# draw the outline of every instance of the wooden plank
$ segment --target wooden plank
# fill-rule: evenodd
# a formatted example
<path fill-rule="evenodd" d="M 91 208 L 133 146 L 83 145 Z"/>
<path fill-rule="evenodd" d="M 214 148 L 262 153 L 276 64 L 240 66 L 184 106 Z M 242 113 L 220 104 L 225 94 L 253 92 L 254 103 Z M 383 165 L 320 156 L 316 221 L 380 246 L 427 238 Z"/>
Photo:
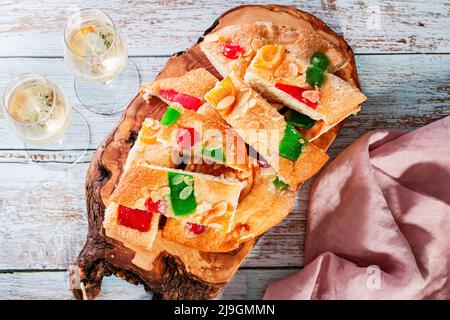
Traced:
<path fill-rule="evenodd" d="M 450 39 L 448 29 L 449 5 L 447 0 L 432 0 L 428 1 L 414 0 L 409 1 L 387 0 L 382 2 L 371 0 L 352 1 L 348 0 L 336 1 L 332 0 L 322 1 L 290 1 L 272 0 L 274 4 L 294 5 L 319 17 L 337 32 L 344 34 L 349 43 L 359 53 L 402 52 L 450 52 Z M 195 42 L 205 29 L 211 25 L 218 15 L 231 8 L 247 2 L 243 1 L 226 2 L 219 0 L 179 1 L 141 1 L 111 0 L 106 3 L 100 0 L 89 1 L 90 8 L 102 8 L 110 13 L 127 39 L 130 55 L 168 55 L 185 49 Z M 2 4 L 2 14 L 0 18 L 0 56 L 63 56 L 63 30 L 66 18 L 72 13 L 86 6 L 85 2 L 80 0 L 74 1 L 66 0 L 43 4 L 42 2 L 29 0 L 22 1 L 4 0 Z M 268 3 L 263 0 L 256 0 L 252 3 Z"/>
<path fill-rule="evenodd" d="M 0 172 L 2 179 L 0 190 L 0 239 L 7 250 L 0 251 L 0 269 L 21 269 L 64 268 L 73 261 L 84 241 L 84 236 L 87 228 L 85 215 L 84 194 L 84 179 L 91 153 L 72 170 L 64 174 L 41 168 L 28 163 L 24 152 L 20 150 L 22 143 L 14 139 L 4 120 L 0 118 Z M 384 56 L 357 56 L 362 86 L 369 98 L 359 115 L 349 119 L 330 151 L 332 158 L 360 136 L 369 130 L 380 128 L 393 128 L 410 129 L 421 126 L 450 114 L 450 99 L 445 66 L 450 64 L 450 55 L 418 55 L 413 57 L 400 55 Z M 306 188 L 300 194 L 293 212 L 283 223 L 262 238 L 244 265 L 248 267 L 275 266 L 302 266 L 302 254 L 307 198 Z M 64 86 L 74 102 L 74 95 L 70 93 L 71 79 L 60 59 L 0 59 L 0 88 L 5 84 L 15 66 L 23 71 L 27 64 L 32 68 L 38 68 Z M 99 116 L 82 109 L 89 120 L 93 133 L 92 149 L 96 147 L 117 121 L 117 117 Z M 163 58 L 140 58 L 134 60 L 147 79 L 151 78 L 163 63 Z M 52 162 L 63 162 L 71 158 L 61 154 L 42 154 Z M 35 245 L 41 247 L 36 252 Z"/>
<path fill-rule="evenodd" d="M 48 300 L 57 299 L 62 300 L 73 299 L 72 293 L 69 288 L 69 280 L 67 272 L 18 272 L 16 273 L 4 273 L 0 274 L 0 299 L 17 299 L 22 300 L 37 299 Z M 234 277 L 223 291 L 218 297 L 218 299 L 231 299 L 235 300 L 252 299 L 261 299 L 268 284 L 273 281 L 283 278 L 297 271 L 286 269 L 274 270 L 266 269 L 268 270 L 239 270 Z M 102 285 L 102 291 L 97 299 L 102 300 L 146 300 L 151 299 L 152 294 L 145 291 L 142 285 L 136 286 L 118 278 L 113 276 L 104 278 Z"/>
<path fill-rule="evenodd" d="M 0 239 L 2 246 L 0 253 L 0 270 L 55 269 L 65 269 L 74 261 L 85 242 L 87 230 L 87 224 L 84 193 L 84 180 L 89 163 L 78 164 L 68 171 L 49 170 L 33 164 L 22 164 L 0 163 L 0 174 L 2 178 L 0 190 Z M 268 267 L 301 266 L 303 262 L 303 255 L 302 251 L 305 228 L 305 212 L 307 200 L 307 187 L 300 193 L 292 214 L 278 227 L 266 234 L 259 242 L 243 266 L 248 267 Z"/>
<path fill-rule="evenodd" d="M 409 129 L 421 126 L 450 114 L 450 99 L 448 81 L 448 70 L 444 67 L 450 65 L 450 55 L 382 55 L 368 56 L 357 56 L 357 63 L 362 87 L 368 98 L 357 117 L 351 117 L 346 121 L 346 126 L 335 143 L 333 149 L 340 150 L 344 147 L 369 130 L 380 128 L 392 128 Z M 90 125 L 92 134 L 91 149 L 95 149 L 102 140 L 116 124 L 121 115 L 109 116 L 97 115 L 87 110 L 79 104 L 73 91 L 73 80 L 70 72 L 61 59 L 36 59 L 10 58 L 0 60 L 0 92 L 3 92 L 9 80 L 15 75 L 26 72 L 35 72 L 45 75 L 50 79 L 58 83 L 66 93 L 72 104 L 87 118 Z M 133 58 L 140 71 L 142 82 L 151 80 L 157 73 L 167 58 Z M 0 114 L 0 149 L 23 149 L 23 144 L 13 136 L 4 118 Z"/>

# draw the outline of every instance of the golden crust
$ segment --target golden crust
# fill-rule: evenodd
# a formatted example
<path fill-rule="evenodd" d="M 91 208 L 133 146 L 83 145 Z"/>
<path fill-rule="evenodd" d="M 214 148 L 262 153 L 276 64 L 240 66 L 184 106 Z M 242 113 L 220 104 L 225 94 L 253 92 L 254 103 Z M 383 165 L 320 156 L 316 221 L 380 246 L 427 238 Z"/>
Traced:
<path fill-rule="evenodd" d="M 246 69 L 254 55 L 254 50 L 252 47 L 252 41 L 254 46 L 260 42 L 264 44 L 267 43 L 265 36 L 267 28 L 263 23 L 255 23 L 253 24 L 235 25 L 220 29 L 220 30 L 214 33 L 207 35 L 204 40 L 200 43 L 200 47 L 211 63 L 219 72 L 224 78 L 229 72 L 234 72 L 243 78 Z M 237 44 L 245 50 L 245 53 L 237 59 L 229 59 L 222 54 L 222 49 L 227 41 L 231 41 L 233 44 Z"/>
<path fill-rule="evenodd" d="M 224 153 L 225 157 L 225 161 L 224 165 L 243 171 L 248 171 L 250 164 L 245 143 L 232 129 L 216 121 L 208 119 L 194 111 L 180 108 L 180 116 L 175 123 L 169 126 L 162 125 L 158 135 L 158 141 L 165 145 L 171 146 L 172 148 L 176 148 L 189 155 L 193 152 L 194 156 L 212 162 L 222 163 L 220 160 L 206 157 L 202 147 L 213 146 L 219 146 Z M 200 141 L 191 149 L 183 149 L 179 148 L 177 140 L 177 132 L 182 128 L 194 128 L 195 132 L 198 133 Z M 212 109 L 217 112 L 215 109 L 210 106 L 208 108 Z"/>
<path fill-rule="evenodd" d="M 142 134 L 142 130 L 141 130 L 133 146 L 130 150 L 128 154 L 127 160 L 124 168 L 124 172 L 128 170 L 128 168 L 136 164 L 137 163 L 144 162 L 155 165 L 170 168 L 175 167 L 174 159 L 176 159 L 177 152 L 170 146 L 164 146 L 158 142 L 152 143 L 145 143 L 141 141 Z M 155 122 L 159 123 L 159 121 L 151 119 Z"/>
<path fill-rule="evenodd" d="M 262 49 L 260 49 L 250 65 L 247 69 L 245 76 L 245 81 L 255 89 L 260 91 L 284 103 L 289 107 L 309 116 L 316 120 L 323 120 L 325 124 L 320 130 L 316 131 L 312 138 L 316 138 L 343 120 L 350 115 L 357 113 L 360 109 L 360 104 L 367 99 L 359 90 L 340 78 L 330 73 L 325 73 L 325 81 L 319 88 L 315 90 L 320 96 L 316 110 L 311 108 L 284 92 L 275 87 L 276 82 L 306 88 L 310 87 L 307 83 L 305 79 L 306 70 L 309 64 L 303 61 L 298 60 L 291 54 L 285 51 L 281 64 L 274 70 L 263 69 L 256 67 L 256 64 L 262 54 Z M 296 71 L 293 75 L 292 68 Z M 314 92 L 314 87 L 310 89 Z"/>
<path fill-rule="evenodd" d="M 288 215 L 293 205 L 295 196 L 295 189 L 291 188 L 284 190 L 279 190 L 275 188 L 273 181 L 276 175 L 270 168 L 264 169 L 256 167 L 254 174 L 253 183 L 247 196 L 242 199 L 239 204 L 235 216 L 233 230 L 229 233 L 225 233 L 209 228 L 203 233 L 195 237 L 191 236 L 186 232 L 184 222 L 176 219 L 168 219 L 163 229 L 162 236 L 169 240 L 181 243 L 192 248 L 208 252 L 228 252 L 237 248 L 242 242 L 260 235 L 279 223 Z"/>
<path fill-rule="evenodd" d="M 260 154 L 264 157 L 267 161 L 276 171 L 282 180 L 293 186 L 297 186 L 301 182 L 315 174 L 328 159 L 326 154 L 311 143 L 305 148 L 307 152 L 315 155 L 314 159 L 309 159 L 303 156 L 299 157 L 295 162 L 279 156 L 278 151 L 281 140 L 283 138 L 286 126 L 286 122 L 282 116 L 265 100 L 258 94 L 240 80 L 234 73 L 230 73 L 224 81 L 230 78 L 236 92 L 237 101 L 231 111 L 227 110 L 218 110 L 221 115 L 242 138 Z M 210 95 L 208 93 L 205 98 L 216 108 L 220 103 L 216 104 L 210 99 Z M 212 92 L 221 86 L 222 82 L 216 85 Z M 309 165 L 313 161 L 317 161 L 317 165 Z"/>
<path fill-rule="evenodd" d="M 202 100 L 205 93 L 213 87 L 218 80 L 216 77 L 203 68 L 199 68 L 186 72 L 182 77 L 174 77 L 158 80 L 142 85 L 140 91 L 145 101 L 148 100 L 150 96 L 156 96 L 168 104 L 171 102 L 167 101 L 159 95 L 159 91 L 163 89 L 165 90 L 172 89 L 178 92 L 198 98 Z"/>
<path fill-rule="evenodd" d="M 145 203 L 148 198 L 152 198 L 155 201 L 154 197 L 164 201 L 168 210 L 165 215 L 175 217 L 170 206 L 170 192 L 168 178 L 168 172 L 176 172 L 190 175 L 193 179 L 194 193 L 197 204 L 196 212 L 184 216 L 176 217 L 194 223 L 198 223 L 225 231 L 229 231 L 229 229 L 232 225 L 236 208 L 238 203 L 240 192 L 246 184 L 234 179 L 225 179 L 202 174 L 144 164 L 142 163 L 130 168 L 122 177 L 117 187 L 111 196 L 111 201 L 135 209 L 145 210 Z"/>
<path fill-rule="evenodd" d="M 153 214 L 150 226 L 150 230 L 146 232 L 142 232 L 122 225 L 117 224 L 118 216 L 118 204 L 111 202 L 107 209 L 105 211 L 105 217 L 103 223 L 103 228 L 104 226 L 106 236 L 119 241 L 123 243 L 127 246 L 133 246 L 133 248 L 138 248 L 143 250 L 150 251 L 157 235 L 160 216 L 159 214 Z"/>
<path fill-rule="evenodd" d="M 224 120 L 218 111 L 209 104 L 208 103 L 204 103 L 197 111 L 197 113 L 201 115 L 205 118 L 211 121 L 219 123 L 223 126 L 227 126 L 228 128 L 228 123 Z"/>
<path fill-rule="evenodd" d="M 276 25 L 266 21 L 258 21 L 249 24 L 235 25 L 223 28 L 205 37 L 204 41 L 200 43 L 200 47 L 212 64 L 224 77 L 230 72 L 234 72 L 243 79 L 246 69 L 258 48 L 265 44 L 277 44 L 284 45 L 286 49 L 298 58 L 303 60 L 308 61 L 315 52 L 323 52 L 330 58 L 330 72 L 335 72 L 344 66 L 347 62 L 346 58 L 337 47 L 320 34 L 306 27 L 302 28 L 294 28 L 283 25 Z M 245 52 L 240 58 L 234 60 L 226 58 L 222 53 L 222 49 L 227 40 L 244 48 Z"/>

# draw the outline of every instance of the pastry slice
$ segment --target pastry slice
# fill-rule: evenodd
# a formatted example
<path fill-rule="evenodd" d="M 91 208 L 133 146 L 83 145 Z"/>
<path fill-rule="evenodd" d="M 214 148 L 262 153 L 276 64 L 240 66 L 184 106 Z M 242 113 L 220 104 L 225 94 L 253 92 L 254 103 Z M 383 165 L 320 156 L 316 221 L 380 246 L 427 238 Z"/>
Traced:
<path fill-rule="evenodd" d="M 143 163 L 132 167 L 123 175 L 117 187 L 111 197 L 112 202 L 132 210 L 161 214 L 168 217 L 180 219 L 212 228 L 227 232 L 232 228 L 235 213 L 241 191 L 246 184 L 235 179 L 215 177 L 203 174 L 156 166 Z"/>
<path fill-rule="evenodd" d="M 150 212 L 143 210 L 135 209 L 120 205 L 112 201 L 105 211 L 105 217 L 103 222 L 103 226 L 105 230 L 105 235 L 110 238 L 120 241 L 126 246 L 136 251 L 139 250 L 150 251 L 156 238 L 158 231 L 159 220 L 161 215 L 157 213 Z"/>
<path fill-rule="evenodd" d="M 330 59 L 325 54 L 317 53 L 309 60 L 301 60 L 291 53 L 282 45 L 265 45 L 258 50 L 256 55 L 247 69 L 245 76 L 245 82 L 258 91 L 265 95 L 283 102 L 285 105 L 303 115 L 303 117 L 296 114 L 289 114 L 290 122 L 302 129 L 305 136 L 311 140 L 315 139 L 350 115 L 355 114 L 360 110 L 360 104 L 367 99 L 359 90 L 340 78 L 328 72 Z"/>
<path fill-rule="evenodd" d="M 177 242 L 200 251 L 211 252 L 229 252 L 238 248 L 241 243 L 248 240 L 256 237 L 262 234 L 283 220 L 289 213 L 294 202 L 296 188 L 286 188 L 275 182 L 277 176 L 273 169 L 262 164 L 263 167 L 258 166 L 254 168 L 254 172 L 251 178 L 247 179 L 247 193 L 243 195 L 244 191 L 241 194 L 239 204 L 236 211 L 233 229 L 228 233 L 220 232 L 219 230 L 190 224 L 178 219 L 168 219 L 162 231 L 162 237 L 171 241 Z"/>
<path fill-rule="evenodd" d="M 161 127 L 157 136 L 157 140 L 163 145 L 169 146 L 180 151 L 182 153 L 191 157 L 191 161 L 195 163 L 218 163 L 242 171 L 248 171 L 250 164 L 245 143 L 232 129 L 218 122 L 211 120 L 193 111 L 182 108 L 176 105 L 170 105 L 166 111 L 161 121 Z M 208 106 L 209 109 L 220 115 L 214 108 Z"/>
<path fill-rule="evenodd" d="M 147 102 L 151 96 L 155 96 L 164 102 L 169 105 L 174 104 L 178 104 L 187 109 L 198 112 L 208 119 L 226 125 L 226 123 L 215 109 L 205 103 L 203 98 L 206 93 L 213 88 L 218 79 L 204 68 L 200 68 L 186 72 L 183 76 L 177 77 L 173 77 L 160 80 L 156 80 L 142 86 L 141 89 L 141 94 Z"/>
<path fill-rule="evenodd" d="M 339 48 L 328 40 L 314 29 L 307 25 L 299 26 L 296 29 L 285 25 L 276 25 L 266 21 L 257 21 L 252 23 L 246 24 L 228 26 L 206 36 L 200 44 L 200 47 L 211 63 L 219 72 L 224 77 L 231 72 L 235 72 L 239 77 L 243 77 L 248 66 L 259 48 L 266 44 L 277 44 L 284 45 L 286 49 L 299 58 L 308 61 L 315 52 L 325 52 L 330 59 L 330 71 L 335 72 L 344 66 L 347 62 L 347 58 L 341 53 Z"/>
<path fill-rule="evenodd" d="M 159 221 L 161 215 L 155 212 L 151 213 L 141 210 L 136 210 L 110 202 L 105 211 L 105 218 L 103 224 L 106 236 L 122 242 L 127 246 L 135 250 L 150 250 L 157 235 Z M 144 163 L 167 167 L 175 167 L 174 160 L 179 153 L 169 146 L 164 146 L 157 141 L 156 136 L 161 128 L 160 121 L 148 118 L 144 120 L 138 136 L 132 148 L 130 149 L 124 169 L 126 173 L 130 168 L 138 165 Z"/>
<path fill-rule="evenodd" d="M 267 162 L 279 175 L 278 181 L 280 185 L 288 184 L 294 187 L 314 175 L 325 163 L 328 159 L 327 155 L 311 143 L 297 131 L 291 124 L 286 122 L 283 116 L 265 100 L 242 81 L 235 73 L 231 73 L 205 95 L 205 99 L 211 104 L 243 139 L 247 143 L 262 156 Z"/>
<path fill-rule="evenodd" d="M 216 77 L 203 68 L 199 68 L 187 72 L 183 76 L 167 78 L 150 82 L 141 86 L 141 94 L 144 100 L 148 101 L 151 96 L 156 96 L 167 104 L 172 104 L 177 103 L 189 110 L 197 111 L 204 103 L 203 98 L 204 94 L 212 88 L 218 80 Z"/>
<path fill-rule="evenodd" d="M 130 167 L 135 164 L 143 161 L 150 164 L 166 167 L 175 167 L 175 162 L 178 157 L 178 151 L 167 145 L 163 145 L 157 141 L 157 136 L 161 129 L 160 121 L 150 118 L 148 118 L 143 121 L 141 129 L 137 138 L 133 146 L 129 151 L 124 170 L 125 172 Z"/>

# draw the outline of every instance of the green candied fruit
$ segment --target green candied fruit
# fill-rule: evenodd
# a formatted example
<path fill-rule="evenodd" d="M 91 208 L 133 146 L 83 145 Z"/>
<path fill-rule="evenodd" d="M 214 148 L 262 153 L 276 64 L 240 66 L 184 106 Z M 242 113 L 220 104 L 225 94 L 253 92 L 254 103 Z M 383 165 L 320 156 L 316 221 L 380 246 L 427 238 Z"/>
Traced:
<path fill-rule="evenodd" d="M 181 216 L 189 214 L 194 212 L 197 206 L 194 189 L 194 179 L 191 175 L 183 174 L 175 172 L 168 172 L 168 176 L 170 192 L 170 199 L 173 212 L 175 216 Z"/>
<path fill-rule="evenodd" d="M 325 79 L 325 75 L 323 71 L 319 68 L 313 65 L 309 66 L 306 72 L 306 80 L 308 84 L 312 86 L 316 86 L 320 87 L 323 83 Z"/>
<path fill-rule="evenodd" d="M 273 182 L 276 188 L 280 190 L 284 190 L 288 188 L 289 186 L 290 185 L 286 183 L 279 179 L 278 175 Z"/>
<path fill-rule="evenodd" d="M 168 126 L 169 126 L 175 123 L 179 118 L 181 114 L 177 106 L 169 106 L 166 111 L 161 120 L 161 124 Z"/>
<path fill-rule="evenodd" d="M 288 110 L 284 115 L 285 120 L 289 123 L 295 127 L 299 129 L 309 129 L 313 127 L 316 121 L 305 115 L 298 112 L 294 110 Z"/>
<path fill-rule="evenodd" d="M 203 150 L 203 155 L 204 157 L 216 160 L 222 163 L 225 163 L 226 161 L 225 155 L 222 149 L 222 148 L 211 149 L 205 148 Z"/>
<path fill-rule="evenodd" d="M 308 140 L 304 137 L 289 123 L 287 122 L 284 135 L 280 143 L 279 148 L 279 154 L 283 157 L 292 161 L 296 161 L 299 157 L 308 142 Z"/>
<path fill-rule="evenodd" d="M 324 71 L 328 68 L 329 64 L 329 60 L 327 56 L 324 53 L 318 52 L 311 57 L 310 62 L 310 63 L 323 71 Z"/>

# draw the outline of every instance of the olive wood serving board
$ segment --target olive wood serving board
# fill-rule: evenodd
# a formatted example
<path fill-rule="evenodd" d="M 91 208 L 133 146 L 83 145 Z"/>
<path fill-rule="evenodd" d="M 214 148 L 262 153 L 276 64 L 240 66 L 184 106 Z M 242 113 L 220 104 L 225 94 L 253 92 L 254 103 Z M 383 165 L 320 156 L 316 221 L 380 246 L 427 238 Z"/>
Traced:
<path fill-rule="evenodd" d="M 105 236 L 102 226 L 105 209 L 109 202 L 109 198 L 120 178 L 128 153 L 138 134 L 142 121 L 148 117 L 160 119 L 166 108 L 165 104 L 156 98 L 152 98 L 147 104 L 140 96 L 136 96 L 126 108 L 118 124 L 97 149 L 88 171 L 86 179 L 86 199 L 89 227 L 86 243 L 70 271 L 70 283 L 74 296 L 79 299 L 94 299 L 101 291 L 101 281 L 104 276 L 116 275 L 134 284 L 142 284 L 146 290 L 152 291 L 157 299 L 213 299 L 232 277 L 256 243 L 256 239 L 249 240 L 232 252 L 224 253 L 208 253 L 188 248 L 166 240 L 158 235 L 151 253 L 135 252 L 116 241 Z M 273 5 L 245 5 L 237 7 L 222 14 L 209 29 L 205 31 L 204 35 L 229 25 L 253 22 L 259 20 L 271 21 L 276 24 L 283 24 L 295 27 L 307 27 L 322 34 L 340 48 L 348 57 L 349 63 L 336 74 L 354 85 L 359 86 L 353 52 L 346 42 L 316 17 L 292 7 Z M 187 71 L 201 67 L 205 68 L 220 79 L 220 76 L 201 51 L 197 44 L 185 51 L 174 54 L 167 62 L 157 78 L 180 76 Z M 334 140 L 341 126 L 339 125 L 313 143 L 325 150 Z M 138 259 L 145 268 L 138 267 L 131 260 Z"/>

